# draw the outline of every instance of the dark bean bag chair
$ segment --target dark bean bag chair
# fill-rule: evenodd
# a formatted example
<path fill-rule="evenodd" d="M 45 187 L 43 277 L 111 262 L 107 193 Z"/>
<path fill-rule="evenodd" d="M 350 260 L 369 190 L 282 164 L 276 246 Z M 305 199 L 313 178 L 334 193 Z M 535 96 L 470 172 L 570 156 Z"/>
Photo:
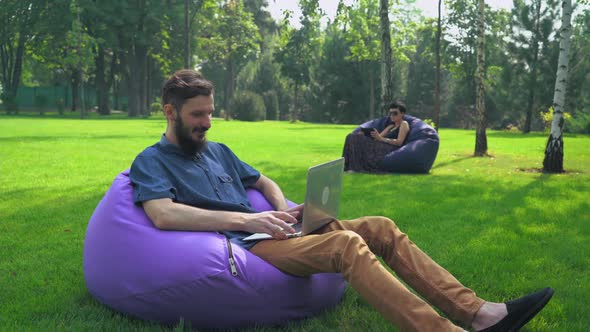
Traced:
<path fill-rule="evenodd" d="M 309 277 L 298 277 L 287 274 L 246 250 L 236 245 L 229 245 L 225 237 L 215 232 L 163 231 L 155 228 L 143 209 L 133 203 L 133 190 L 127 170 L 118 175 L 110 188 L 98 205 L 88 225 L 84 246 L 84 276 L 89 292 L 100 302 L 117 311 L 143 319 L 174 325 L 182 319 L 193 328 L 234 328 L 282 325 L 294 320 L 311 317 L 340 303 L 346 284 L 341 275 L 332 273 L 316 274 Z M 253 207 L 259 211 L 268 210 L 273 208 L 259 192 L 249 189 L 248 196 Z"/>
<path fill-rule="evenodd" d="M 418 118 L 404 114 L 404 120 L 407 121 L 410 127 L 410 132 L 404 145 L 400 148 L 387 154 L 379 164 L 379 167 L 388 172 L 399 173 L 428 173 L 434 163 L 439 147 L 439 137 L 435 129 Z M 363 128 L 377 128 L 380 132 L 387 126 L 392 123 L 389 117 L 383 117 L 365 122 L 355 129 L 353 133 L 359 132 Z"/>

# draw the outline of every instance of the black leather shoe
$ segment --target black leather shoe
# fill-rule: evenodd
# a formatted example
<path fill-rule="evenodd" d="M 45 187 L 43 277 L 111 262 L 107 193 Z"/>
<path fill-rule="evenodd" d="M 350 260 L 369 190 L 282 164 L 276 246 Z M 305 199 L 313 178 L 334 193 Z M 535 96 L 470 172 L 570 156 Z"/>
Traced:
<path fill-rule="evenodd" d="M 506 302 L 508 315 L 498 323 L 478 332 L 513 332 L 517 331 L 531 320 L 549 301 L 553 295 L 554 290 L 548 287 L 540 291 L 528 295 L 518 299 Z"/>

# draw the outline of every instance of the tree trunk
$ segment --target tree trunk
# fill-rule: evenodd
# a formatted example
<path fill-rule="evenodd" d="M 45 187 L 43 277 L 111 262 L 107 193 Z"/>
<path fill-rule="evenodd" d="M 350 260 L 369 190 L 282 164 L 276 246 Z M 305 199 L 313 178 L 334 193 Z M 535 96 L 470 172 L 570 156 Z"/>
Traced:
<path fill-rule="evenodd" d="M 293 108 L 291 114 L 291 123 L 295 123 L 297 120 L 297 113 L 299 105 L 298 90 L 299 85 L 298 85 L 296 81 L 293 86 L 294 90 L 293 96 L 294 96 Z"/>
<path fill-rule="evenodd" d="M 147 57 L 148 59 L 147 51 L 147 47 L 141 44 L 139 54 L 137 55 L 137 59 L 139 66 L 139 113 L 141 116 L 145 116 L 148 108 L 147 105 Z"/>
<path fill-rule="evenodd" d="M 129 89 L 128 94 L 128 117 L 135 117 L 144 115 L 146 111 L 146 61 L 148 52 L 146 43 L 141 36 L 145 36 L 146 4 L 146 0 L 139 0 L 137 3 L 137 12 L 139 16 L 137 24 L 134 28 L 135 34 L 130 43 L 131 48 L 128 52 L 127 63 L 129 70 L 128 85 Z"/>
<path fill-rule="evenodd" d="M 380 0 L 380 22 L 381 44 L 381 107 L 382 113 L 385 113 L 387 106 L 391 101 L 393 92 L 392 75 L 392 55 L 391 42 L 389 14 L 389 0 Z"/>
<path fill-rule="evenodd" d="M 150 57 L 147 57 L 146 62 L 146 85 L 145 89 L 146 93 L 145 97 L 146 109 L 146 116 L 151 116 L 152 89 L 153 63 Z"/>
<path fill-rule="evenodd" d="M 133 50 L 129 53 L 130 61 L 128 61 L 129 71 L 128 90 L 128 117 L 135 117 L 143 115 L 146 109 L 146 67 L 147 49 L 140 41 L 135 41 L 133 44 Z"/>
<path fill-rule="evenodd" d="M 112 106 L 113 106 L 113 108 L 118 110 L 119 108 L 118 95 L 118 90 L 116 82 L 117 61 L 118 56 L 116 52 L 113 52 L 112 58 L 111 60 L 109 76 L 107 83 L 107 91 L 110 91 L 112 89 L 113 98 L 114 102 Z"/>
<path fill-rule="evenodd" d="M 72 98 L 71 111 L 74 112 L 77 110 L 79 103 L 79 84 L 80 86 L 79 80 L 80 76 L 78 73 L 79 69 L 74 69 L 72 73 L 72 79 L 71 77 L 72 83 Z"/>
<path fill-rule="evenodd" d="M 119 110 L 121 109 L 120 105 L 119 92 L 119 83 L 116 81 L 114 81 L 113 84 L 113 108 L 117 110 Z"/>
<path fill-rule="evenodd" d="M 547 142 L 543 164 L 543 171 L 553 173 L 560 173 L 564 171 L 563 166 L 563 133 L 564 117 L 563 117 L 568 79 L 569 55 L 571 43 L 571 19 L 572 9 L 571 0 L 562 0 L 562 22 L 560 34 L 561 38 L 560 43 L 560 49 L 553 101 L 553 117 L 550 135 Z"/>
<path fill-rule="evenodd" d="M 64 91 L 64 105 L 63 103 L 64 110 L 67 108 L 70 103 L 69 98 L 69 90 L 70 86 L 69 82 L 66 81 Z"/>
<path fill-rule="evenodd" d="M 539 44 L 539 39 L 541 19 L 540 20 L 541 10 L 541 1 L 539 0 L 535 9 L 536 13 L 535 18 L 535 25 L 536 23 L 535 32 L 533 38 L 532 53 L 533 51 L 533 61 L 531 65 L 531 76 L 529 86 L 529 92 L 527 109 L 526 113 L 525 124 L 523 129 L 523 133 L 529 133 L 531 130 L 532 117 L 534 113 L 535 103 L 535 93 L 537 82 L 537 75 Z"/>
<path fill-rule="evenodd" d="M 8 114 L 18 114 L 17 94 L 20 83 L 22 69 L 24 50 L 26 38 L 25 34 L 20 33 L 18 39 L 15 53 L 13 53 L 12 41 L 8 41 L 6 47 L 4 44 L 1 51 L 2 69 L 3 70 L 2 77 L 3 81 L 2 83 L 4 90 L 2 98 L 5 104 Z"/>
<path fill-rule="evenodd" d="M 79 75 L 78 81 L 80 85 L 79 91 L 80 101 L 80 118 L 83 119 L 87 116 L 87 112 L 84 87 L 84 82 L 83 71 L 81 67 L 78 71 L 78 77 Z"/>
<path fill-rule="evenodd" d="M 231 116 L 230 103 L 233 96 L 235 80 L 234 67 L 234 62 L 229 58 L 227 63 L 228 63 L 227 67 L 225 87 L 224 105 L 225 115 L 225 121 L 230 120 Z"/>
<path fill-rule="evenodd" d="M 20 33 L 17 47 L 16 51 L 16 55 L 14 65 L 11 85 L 9 94 L 14 97 L 15 113 L 18 113 L 18 103 L 16 102 L 16 98 L 21 78 L 23 59 L 26 38 L 24 34 Z"/>
<path fill-rule="evenodd" d="M 435 86 L 435 96 L 433 117 L 434 127 L 438 131 L 440 115 L 440 109 L 441 105 L 440 98 L 440 91 L 441 69 L 440 42 L 442 33 L 441 18 L 441 8 L 442 0 L 438 0 L 438 18 L 437 22 L 436 45 L 436 63 Z"/>
<path fill-rule="evenodd" d="M 523 133 L 529 133 L 531 130 L 532 116 L 534 105 L 534 88 L 531 87 L 535 85 L 534 82 L 536 82 L 536 75 L 532 75 L 531 78 L 529 85 L 529 90 L 526 114 L 525 121 L 523 129 Z"/>
<path fill-rule="evenodd" d="M 184 28 L 185 36 L 184 34 L 185 39 L 184 66 L 185 68 L 190 69 L 191 67 L 191 58 L 190 35 L 190 8 L 189 6 L 190 0 L 185 0 L 184 7 L 185 5 L 184 16 Z"/>
<path fill-rule="evenodd" d="M 128 86 L 128 117 L 136 117 L 139 115 L 140 95 L 140 88 L 138 80 L 140 78 L 139 69 L 139 64 L 135 61 L 135 57 L 131 53 L 130 55 L 128 55 L 132 58 L 128 62 L 129 69 Z"/>
<path fill-rule="evenodd" d="M 109 99 L 109 91 L 105 77 L 105 52 L 103 47 L 99 45 L 98 48 L 95 60 L 96 65 L 95 78 L 97 97 L 98 113 L 102 115 L 106 115 L 110 114 Z"/>
<path fill-rule="evenodd" d="M 476 91 L 476 107 L 477 119 L 476 140 L 474 156 L 483 156 L 487 155 L 486 117 L 485 96 L 485 68 L 484 70 L 485 62 L 485 5 L 484 0 L 478 0 L 479 13 L 478 18 L 477 60 Z"/>
<path fill-rule="evenodd" d="M 375 76 L 370 61 L 369 64 L 369 86 L 370 90 L 369 113 L 369 119 L 374 119 L 375 117 Z"/>

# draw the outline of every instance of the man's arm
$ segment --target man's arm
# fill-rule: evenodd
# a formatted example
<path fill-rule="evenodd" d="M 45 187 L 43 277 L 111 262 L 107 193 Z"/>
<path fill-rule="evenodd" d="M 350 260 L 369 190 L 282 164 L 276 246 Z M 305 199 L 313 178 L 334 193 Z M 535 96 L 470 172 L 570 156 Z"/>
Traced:
<path fill-rule="evenodd" d="M 278 185 L 271 179 L 261 174 L 259 178 L 252 188 L 254 188 L 260 191 L 267 200 L 276 210 L 281 211 L 287 210 L 288 206 L 286 200 L 282 191 Z"/>
<path fill-rule="evenodd" d="M 287 224 L 297 222 L 298 211 L 285 212 L 279 211 L 270 211 L 259 213 L 246 213 L 225 211 L 207 210 L 173 202 L 170 198 L 164 198 L 162 199 L 156 199 L 143 202 L 143 206 L 146 213 L 152 221 L 155 227 L 164 230 L 201 231 L 243 231 L 253 233 L 266 233 L 271 235 L 277 239 L 287 239 L 286 233 L 293 233 L 295 230 Z"/>

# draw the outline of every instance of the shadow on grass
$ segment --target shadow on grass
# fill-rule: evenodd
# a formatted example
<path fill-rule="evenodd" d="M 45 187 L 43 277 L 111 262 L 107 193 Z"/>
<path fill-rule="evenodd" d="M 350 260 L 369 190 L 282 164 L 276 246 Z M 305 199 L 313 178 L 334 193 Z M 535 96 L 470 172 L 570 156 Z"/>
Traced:
<path fill-rule="evenodd" d="M 341 130 L 345 129 L 346 124 L 312 124 L 306 123 L 306 125 L 305 126 L 301 126 L 293 125 L 292 127 L 284 128 L 287 130 L 293 130 L 297 131 L 306 130 L 311 130 L 330 129 L 334 129 Z M 350 125 L 351 127 L 351 132 L 356 126 L 354 125 Z"/>
<path fill-rule="evenodd" d="M 583 307 L 583 299 L 590 295 L 587 287 L 583 288 L 588 274 L 587 256 L 572 253 L 588 252 L 590 240 L 588 225 L 568 216 L 582 216 L 583 211 L 590 211 L 590 201 L 567 202 L 570 194 L 587 190 L 586 183 L 574 183 L 565 188 L 553 179 L 553 175 L 544 174 L 518 182 L 482 178 L 472 179 L 456 175 L 421 176 L 394 174 L 383 175 L 345 174 L 341 217 L 350 218 L 366 215 L 384 215 L 393 219 L 415 242 L 467 285 L 486 298 L 502 301 L 547 285 L 555 287 L 559 297 L 582 298 L 559 310 L 566 317 L 574 317 L 588 311 L 569 307 L 574 305 Z M 126 326 L 131 329 L 160 326 L 130 318 L 106 309 L 90 296 L 85 287 L 82 266 L 83 243 L 88 220 L 105 191 L 102 182 L 91 185 L 94 189 L 88 190 L 88 185 L 78 185 L 65 188 L 35 188 L 10 191 L 11 200 L 28 202 L 25 206 L 13 209 L 0 226 L 2 233 L 11 235 L 2 244 L 3 254 L 10 258 L 1 262 L 2 270 L 18 272 L 2 282 L 0 301 L 19 298 L 18 305 L 11 309 L 10 304 L 1 311 L 12 320 L 24 322 L 33 318 L 67 326 L 81 324 L 80 319 L 102 326 Z M 256 167 L 280 184 L 289 199 L 301 202 L 304 196 L 306 168 L 295 166 L 285 166 L 278 162 L 259 162 Z M 562 211 L 530 203 L 532 198 L 548 204 L 575 204 Z M 112 183 L 111 177 L 103 182 Z"/>
<path fill-rule="evenodd" d="M 450 165 L 455 164 L 468 159 L 474 158 L 476 157 L 469 155 L 468 155 L 461 157 L 452 159 L 448 161 L 437 163 L 436 162 L 432 168 L 434 171 L 434 169 L 446 167 Z"/>
<path fill-rule="evenodd" d="M 138 138 L 143 139 L 147 138 L 151 138 L 155 135 L 148 134 L 143 135 L 100 135 L 68 136 L 29 136 L 7 137 L 0 137 L 0 143 L 29 142 L 59 141 L 70 141 L 83 139 L 84 140 L 121 140 L 123 141 L 129 139 Z"/>
<path fill-rule="evenodd" d="M 498 138 L 523 139 L 524 138 L 535 138 L 542 137 L 547 138 L 549 134 L 544 133 L 540 132 L 533 132 L 526 134 L 520 132 L 498 131 L 487 132 L 487 137 Z"/>
<path fill-rule="evenodd" d="M 130 117 L 125 113 L 115 113 L 107 115 L 102 115 L 95 112 L 91 112 L 85 118 L 81 118 L 79 112 L 66 112 L 62 115 L 60 115 L 56 112 L 47 112 L 43 115 L 41 115 L 37 112 L 19 112 L 19 114 L 12 114 L 0 113 L 0 115 L 7 119 L 44 119 L 67 120 L 158 120 L 163 121 L 163 116 L 158 115 L 144 116 Z"/>
<path fill-rule="evenodd" d="M 448 238 L 443 242 L 449 242 L 456 251 L 452 255 L 470 257 L 475 252 L 485 252 L 494 257 L 504 257 L 509 266 L 512 257 L 527 255 L 523 248 L 537 247 L 542 254 L 547 256 L 547 262 L 560 261 L 566 253 L 562 250 L 544 250 L 546 245 L 562 248 L 568 247 L 576 252 L 579 248 L 570 243 L 563 243 L 564 236 L 553 232 L 558 230 L 580 236 L 578 225 L 572 220 L 559 220 L 560 217 L 567 217 L 571 211 L 590 211 L 590 202 L 577 201 L 574 206 L 568 206 L 567 211 L 560 213 L 558 209 L 551 209 L 550 204 L 567 200 L 568 191 L 573 193 L 586 190 L 585 184 L 576 184 L 568 188 L 566 193 L 556 181 L 549 181 L 553 175 L 541 174 L 533 180 L 523 185 L 511 183 L 509 179 L 500 183 L 496 181 L 468 181 L 464 178 L 456 176 L 417 177 L 406 175 L 397 175 L 388 177 L 353 174 L 345 178 L 345 196 L 349 202 L 343 200 L 341 212 L 347 218 L 352 218 L 367 214 L 385 215 L 398 221 L 403 229 L 408 228 L 422 235 L 417 241 L 421 243 L 441 243 L 441 234 Z M 533 198 L 538 202 L 546 202 L 547 208 L 543 209 L 529 201 Z M 376 188 L 393 188 L 388 194 L 384 194 Z M 547 229 L 547 233 L 530 231 L 529 228 Z M 499 238 L 493 234 L 507 233 L 510 238 Z M 497 245 L 505 241 L 514 241 L 507 246 Z M 516 245 L 525 238 L 523 247 Z M 378 204 L 367 203 L 378 200 Z M 586 232 L 585 239 L 590 240 Z M 479 264 L 475 259 L 474 264 Z"/>
<path fill-rule="evenodd" d="M 498 131 L 492 131 L 487 133 L 487 137 L 500 138 L 536 138 L 541 137 L 547 139 L 550 133 L 540 132 L 533 132 L 526 134 L 520 132 Z M 564 138 L 571 138 L 586 137 L 587 135 L 582 134 L 570 133 L 564 133 Z"/>

